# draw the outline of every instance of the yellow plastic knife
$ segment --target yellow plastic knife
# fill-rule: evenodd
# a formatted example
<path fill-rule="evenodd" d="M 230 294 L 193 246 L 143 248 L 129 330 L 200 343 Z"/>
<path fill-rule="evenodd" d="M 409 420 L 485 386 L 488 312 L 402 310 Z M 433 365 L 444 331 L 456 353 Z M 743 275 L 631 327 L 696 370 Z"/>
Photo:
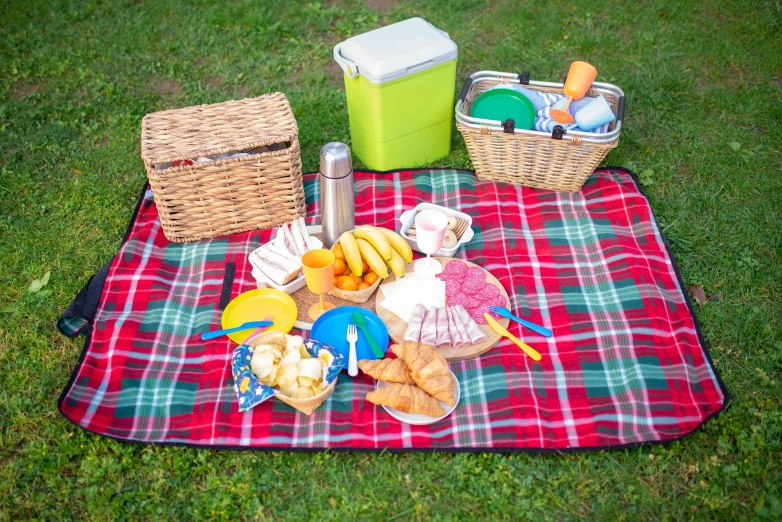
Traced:
<path fill-rule="evenodd" d="M 484 317 L 489 325 L 496 333 L 509 339 L 524 351 L 529 357 L 535 361 L 540 361 L 542 358 L 541 354 L 531 347 L 520 340 L 503 327 L 487 313 L 484 313 Z"/>

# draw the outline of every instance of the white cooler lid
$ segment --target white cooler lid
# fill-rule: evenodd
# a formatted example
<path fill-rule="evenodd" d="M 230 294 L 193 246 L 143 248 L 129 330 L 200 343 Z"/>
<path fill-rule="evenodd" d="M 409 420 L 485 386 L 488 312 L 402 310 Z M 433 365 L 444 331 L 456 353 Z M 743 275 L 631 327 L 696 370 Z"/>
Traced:
<path fill-rule="evenodd" d="M 352 37 L 336 46 L 335 57 L 343 68 L 347 66 L 338 59 L 343 57 L 356 65 L 359 73 L 372 83 L 383 83 L 415 73 L 456 58 L 458 53 L 456 44 L 449 38 L 448 34 L 436 28 L 421 18 L 416 17 Z M 349 76 L 354 77 L 348 69 L 345 69 Z"/>

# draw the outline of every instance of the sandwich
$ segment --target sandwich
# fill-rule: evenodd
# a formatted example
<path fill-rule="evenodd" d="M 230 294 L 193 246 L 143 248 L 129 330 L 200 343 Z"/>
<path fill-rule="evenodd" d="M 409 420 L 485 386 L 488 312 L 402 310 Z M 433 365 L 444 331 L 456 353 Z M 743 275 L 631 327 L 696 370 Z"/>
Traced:
<path fill-rule="evenodd" d="M 292 255 L 298 257 L 303 255 L 299 253 L 293 238 L 287 224 L 284 224 L 278 228 L 273 244 L 278 248 L 286 251 Z"/>
<path fill-rule="evenodd" d="M 314 247 L 311 236 L 309 234 L 306 229 L 305 219 L 301 217 L 291 223 L 290 232 L 300 256 L 313 249 Z"/>
<path fill-rule="evenodd" d="M 249 258 L 252 265 L 266 276 L 269 280 L 278 285 L 285 285 L 294 279 L 300 274 L 302 269 L 300 259 L 285 249 L 280 248 L 273 243 L 269 243 L 252 252 Z"/>

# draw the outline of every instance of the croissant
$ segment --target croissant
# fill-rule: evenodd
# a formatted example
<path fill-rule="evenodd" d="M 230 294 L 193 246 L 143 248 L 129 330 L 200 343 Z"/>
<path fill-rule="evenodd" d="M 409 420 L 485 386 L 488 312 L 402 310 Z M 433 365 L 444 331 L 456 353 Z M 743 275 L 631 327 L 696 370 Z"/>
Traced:
<path fill-rule="evenodd" d="M 381 387 L 367 394 L 366 399 L 370 402 L 377 405 L 384 405 L 408 413 L 418 413 L 433 417 L 440 417 L 445 415 L 445 410 L 439 405 L 437 401 L 415 386 L 407 384 L 392 383 L 386 386 Z"/>
<path fill-rule="evenodd" d="M 412 378 L 416 385 L 434 398 L 450 406 L 456 406 L 453 378 L 448 367 L 448 363 L 435 347 L 425 344 L 407 341 L 400 344 L 392 345 L 392 352 L 404 360 L 408 367 Z"/>
<path fill-rule="evenodd" d="M 391 383 L 414 384 L 407 366 L 405 362 L 401 359 L 383 359 L 381 360 L 362 360 L 358 361 L 359 368 L 366 374 L 376 379 Z"/>

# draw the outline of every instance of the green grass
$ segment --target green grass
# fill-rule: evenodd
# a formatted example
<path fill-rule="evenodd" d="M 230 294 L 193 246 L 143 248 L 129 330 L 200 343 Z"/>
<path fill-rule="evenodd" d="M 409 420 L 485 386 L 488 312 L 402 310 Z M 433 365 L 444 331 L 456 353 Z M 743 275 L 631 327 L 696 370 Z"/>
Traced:
<path fill-rule="evenodd" d="M 351 1 L 319 3 L 237 1 L 219 5 L 204 1 L 182 5 L 164 1 L 5 2 L 0 9 L 0 520 L 41 519 L 366 519 L 734 519 L 782 517 L 782 397 L 781 374 L 782 191 L 779 142 L 782 137 L 782 19 L 779 1 L 537 2 L 454 0 L 403 3 Z M 89 277 L 116 251 L 145 175 L 139 155 L 140 119 L 148 112 L 281 90 L 288 94 L 298 121 L 305 170 L 316 170 L 318 149 L 329 140 L 349 141 L 344 92 L 330 53 L 334 44 L 352 35 L 418 14 L 449 32 L 460 48 L 458 80 L 479 69 L 530 71 L 536 80 L 561 78 L 570 60 L 581 58 L 596 64 L 602 79 L 620 85 L 628 95 L 627 117 L 619 147 L 610 153 L 605 164 L 628 165 L 642 173 L 651 203 L 667 235 L 686 284 L 700 284 L 708 295 L 723 296 L 695 308 L 711 353 L 733 397 L 730 408 L 693 435 L 672 445 L 618 452 L 560 455 L 440 454 L 307 454 L 213 451 L 129 445 L 91 436 L 59 416 L 55 402 L 77 359 L 83 340 L 67 340 L 54 330 L 55 319 Z M 461 136 L 454 132 L 453 153 L 436 166 L 471 167 Z M 27 286 L 49 270 L 52 278 L 41 293 L 29 294 Z"/>

